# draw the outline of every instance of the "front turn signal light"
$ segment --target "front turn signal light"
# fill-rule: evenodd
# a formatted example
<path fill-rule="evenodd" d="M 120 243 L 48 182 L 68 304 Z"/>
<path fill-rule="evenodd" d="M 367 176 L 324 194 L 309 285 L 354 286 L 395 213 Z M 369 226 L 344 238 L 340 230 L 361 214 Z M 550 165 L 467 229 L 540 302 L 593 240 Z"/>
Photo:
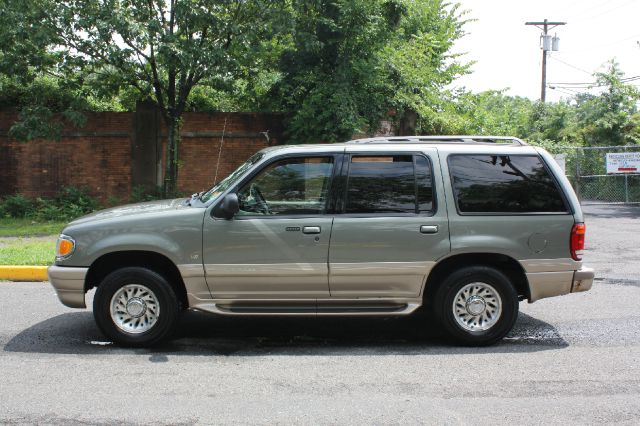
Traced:
<path fill-rule="evenodd" d="M 75 240 L 72 238 L 61 233 L 57 241 L 56 248 L 56 259 L 60 260 L 68 258 L 74 253 L 75 249 Z"/>

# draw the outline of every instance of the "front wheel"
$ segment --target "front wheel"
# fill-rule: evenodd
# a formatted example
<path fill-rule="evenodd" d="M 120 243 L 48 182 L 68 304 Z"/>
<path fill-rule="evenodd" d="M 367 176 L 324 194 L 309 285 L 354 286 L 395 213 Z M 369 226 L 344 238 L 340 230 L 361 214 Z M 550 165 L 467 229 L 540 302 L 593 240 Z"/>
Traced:
<path fill-rule="evenodd" d="M 435 295 L 434 307 L 438 319 L 450 337 L 457 343 L 470 346 L 484 346 L 492 344 L 503 338 L 512 328 L 515 323 L 518 313 L 518 302 L 517 293 L 507 277 L 501 272 L 493 268 L 481 266 L 472 266 L 457 270 L 446 278 Z"/>
<path fill-rule="evenodd" d="M 138 267 L 127 267 L 115 271 L 110 274 L 101 282 L 96 291 L 93 304 L 94 318 L 101 331 L 116 343 L 124 346 L 139 347 L 150 346 L 166 338 L 171 334 L 180 312 L 180 306 L 173 289 L 163 276 L 149 269 Z"/>

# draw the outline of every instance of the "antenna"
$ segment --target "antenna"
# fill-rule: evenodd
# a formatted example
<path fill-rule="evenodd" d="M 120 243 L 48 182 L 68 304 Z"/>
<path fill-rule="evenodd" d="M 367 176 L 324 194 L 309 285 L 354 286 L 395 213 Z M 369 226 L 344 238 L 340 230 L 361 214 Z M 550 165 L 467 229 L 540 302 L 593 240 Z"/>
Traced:
<path fill-rule="evenodd" d="M 216 167 L 215 171 L 214 182 L 214 186 L 217 182 L 217 179 L 222 150 L 224 139 L 225 134 L 228 115 L 227 115 L 224 122 L 223 129 L 221 137 L 219 150 Z"/>

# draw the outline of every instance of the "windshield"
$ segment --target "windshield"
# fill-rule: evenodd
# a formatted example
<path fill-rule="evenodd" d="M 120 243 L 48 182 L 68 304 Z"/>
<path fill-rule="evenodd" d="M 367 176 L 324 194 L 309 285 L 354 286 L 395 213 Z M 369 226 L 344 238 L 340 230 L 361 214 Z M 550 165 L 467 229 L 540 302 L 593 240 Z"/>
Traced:
<path fill-rule="evenodd" d="M 215 199 L 222 193 L 228 189 L 235 181 L 255 164 L 262 159 L 264 155 L 261 151 L 252 156 L 243 164 L 221 181 L 215 185 L 209 190 L 201 196 L 201 201 L 204 203 Z"/>

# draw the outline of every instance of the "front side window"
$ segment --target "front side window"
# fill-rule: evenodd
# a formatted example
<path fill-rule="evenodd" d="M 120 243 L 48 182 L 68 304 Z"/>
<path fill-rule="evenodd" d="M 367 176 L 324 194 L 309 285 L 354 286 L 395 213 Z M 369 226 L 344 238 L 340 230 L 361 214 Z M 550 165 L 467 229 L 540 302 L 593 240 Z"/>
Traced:
<path fill-rule="evenodd" d="M 449 162 L 451 180 L 458 208 L 461 213 L 566 213 L 567 209 L 556 183 L 538 156 L 534 155 L 450 155 Z"/>
<path fill-rule="evenodd" d="M 248 182 L 244 184 L 238 192 L 240 215 L 296 215 L 319 214 L 325 213 L 333 168 L 333 157 L 308 157 L 306 158 L 290 158 L 274 162 L 266 167 Z"/>
<path fill-rule="evenodd" d="M 216 198 L 225 191 L 232 185 L 246 172 L 254 165 L 262 159 L 264 155 L 261 151 L 252 156 L 234 171 L 208 191 L 202 195 L 201 200 L 204 203 Z"/>
<path fill-rule="evenodd" d="M 355 214 L 406 213 L 417 213 L 433 211 L 433 200 L 431 170 L 429 161 L 423 156 L 407 155 L 355 155 L 351 157 L 348 174 L 345 213 Z"/>

